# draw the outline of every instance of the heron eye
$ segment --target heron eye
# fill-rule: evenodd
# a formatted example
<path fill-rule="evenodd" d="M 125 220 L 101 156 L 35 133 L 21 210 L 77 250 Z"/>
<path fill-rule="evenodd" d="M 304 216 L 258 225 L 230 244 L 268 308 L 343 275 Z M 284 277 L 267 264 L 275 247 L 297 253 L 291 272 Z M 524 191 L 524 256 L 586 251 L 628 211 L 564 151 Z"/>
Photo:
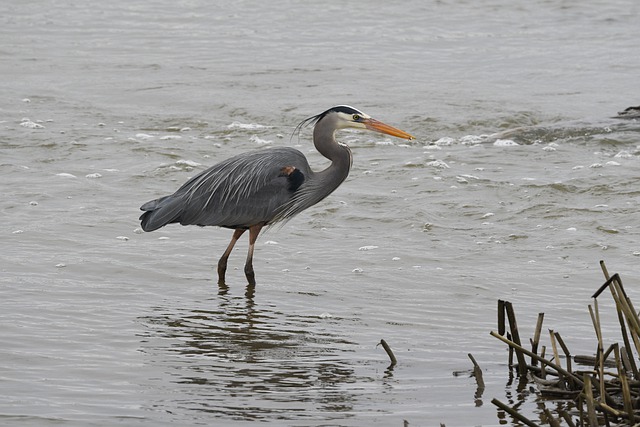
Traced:
<path fill-rule="evenodd" d="M 354 121 L 358 121 L 362 118 L 357 114 L 354 114 L 352 117 Z"/>

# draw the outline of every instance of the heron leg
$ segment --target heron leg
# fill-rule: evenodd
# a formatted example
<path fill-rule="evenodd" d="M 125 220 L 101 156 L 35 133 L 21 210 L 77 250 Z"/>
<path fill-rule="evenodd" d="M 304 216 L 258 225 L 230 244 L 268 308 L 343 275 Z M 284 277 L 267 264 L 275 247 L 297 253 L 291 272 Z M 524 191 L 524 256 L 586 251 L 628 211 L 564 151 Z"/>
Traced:
<path fill-rule="evenodd" d="M 255 276 L 253 267 L 252 263 L 255 243 L 260 232 L 263 226 L 262 223 L 258 225 L 254 225 L 249 228 L 249 246 L 248 253 L 244 269 L 248 282 L 249 286 L 255 286 Z"/>
<path fill-rule="evenodd" d="M 217 269 L 218 271 L 218 285 L 225 285 L 225 275 L 227 267 L 227 262 L 230 255 L 237 241 L 246 230 L 247 229 L 235 229 L 234 233 L 230 242 L 227 248 L 219 260 Z"/>

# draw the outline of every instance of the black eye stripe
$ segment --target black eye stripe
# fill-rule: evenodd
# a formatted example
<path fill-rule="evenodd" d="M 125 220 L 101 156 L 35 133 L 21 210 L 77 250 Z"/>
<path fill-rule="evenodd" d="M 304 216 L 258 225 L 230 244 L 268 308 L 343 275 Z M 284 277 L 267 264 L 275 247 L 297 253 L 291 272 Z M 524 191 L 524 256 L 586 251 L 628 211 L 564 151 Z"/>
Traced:
<path fill-rule="evenodd" d="M 356 114 L 360 116 L 362 116 L 362 112 L 352 107 L 344 105 L 340 105 L 342 106 L 337 106 L 330 109 L 325 112 L 326 114 L 330 111 L 339 112 L 351 115 Z"/>

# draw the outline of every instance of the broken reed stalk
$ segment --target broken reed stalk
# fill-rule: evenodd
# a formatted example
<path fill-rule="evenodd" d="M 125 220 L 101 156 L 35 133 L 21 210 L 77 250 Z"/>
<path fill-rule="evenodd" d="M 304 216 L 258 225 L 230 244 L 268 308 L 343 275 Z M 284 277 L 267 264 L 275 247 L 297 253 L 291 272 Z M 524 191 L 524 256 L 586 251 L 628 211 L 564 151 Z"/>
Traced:
<path fill-rule="evenodd" d="M 594 367 L 598 375 L 598 381 L 593 379 L 599 390 L 599 404 L 602 409 L 615 416 L 621 416 L 622 412 L 613 408 L 608 404 L 614 401 L 607 391 L 605 375 L 605 365 L 610 354 L 614 352 L 616 360 L 620 359 L 618 345 L 617 343 L 610 346 L 605 353 L 601 326 L 598 302 L 597 298 L 594 298 L 594 304 L 589 306 L 589 310 L 593 325 L 595 330 L 598 343 L 596 357 Z M 611 290 L 612 296 L 616 304 L 616 309 L 623 334 L 623 339 L 628 343 L 628 339 L 625 333 L 626 329 L 624 325 L 625 323 L 621 313 L 622 306 L 618 298 L 625 292 L 615 288 L 617 274 L 607 280 L 608 285 Z M 627 381 L 626 372 L 618 367 L 618 373 L 614 376 L 618 377 L 620 382 Z M 594 295 L 596 296 L 604 290 L 603 286 Z M 603 264 L 602 265 L 605 272 L 605 276 L 609 274 Z"/>
<path fill-rule="evenodd" d="M 618 376 L 620 383 L 621 390 L 623 398 L 623 405 L 625 410 L 630 421 L 633 421 L 635 417 L 633 405 L 631 398 L 631 393 L 628 380 L 626 374 L 626 369 L 623 367 L 620 354 L 620 351 L 617 344 L 615 344 L 614 354 L 618 371 Z"/>
<path fill-rule="evenodd" d="M 640 319 L 637 313 L 638 313 L 634 307 L 632 302 L 630 298 L 629 298 L 624 290 L 620 276 L 616 273 L 616 282 L 623 296 L 625 301 L 628 305 L 630 309 L 631 313 L 633 313 L 632 319 L 636 327 L 636 331 L 640 334 Z"/>
<path fill-rule="evenodd" d="M 479 391 L 481 395 L 485 388 L 485 385 L 483 379 L 482 371 L 480 367 L 475 359 L 471 353 L 468 353 L 468 356 L 472 362 L 474 366 L 473 370 L 473 374 L 476 379 L 477 384 L 478 388 L 478 392 Z"/>
<path fill-rule="evenodd" d="M 606 403 L 606 389 L 605 391 L 606 382 L 604 376 L 604 361 L 607 357 L 608 353 L 604 355 L 604 346 L 602 337 L 602 333 L 597 299 L 594 299 L 594 307 L 589 306 L 589 310 L 596 334 L 598 343 L 597 350 L 597 357 L 596 361 L 597 365 L 595 368 L 598 372 L 600 401 L 602 403 Z"/>
<path fill-rule="evenodd" d="M 622 360 L 622 363 L 626 370 L 633 373 L 635 379 L 635 369 L 631 366 L 631 362 L 629 359 L 628 351 L 626 347 L 624 346 L 619 350 L 621 351 L 620 355 Z"/>
<path fill-rule="evenodd" d="M 383 338 L 380 342 L 378 345 L 382 345 L 382 346 L 386 352 L 389 357 L 391 362 L 390 366 L 394 366 L 397 364 L 397 360 L 393 352 L 390 347 Z"/>
<path fill-rule="evenodd" d="M 505 312 L 504 301 L 502 300 L 498 300 L 498 332 L 500 335 L 504 335 L 506 331 L 505 322 Z"/>
<path fill-rule="evenodd" d="M 523 352 L 518 349 L 522 347 L 513 306 L 510 302 L 506 301 L 505 300 L 504 305 L 509 323 L 509 325 L 513 342 L 519 346 L 514 348 L 518 362 L 518 371 L 519 375 L 526 375 L 527 371 L 527 367 Z"/>
<path fill-rule="evenodd" d="M 592 296 L 595 300 L 607 287 L 610 289 L 618 310 L 619 309 L 624 313 L 630 328 L 634 331 L 636 335 L 640 334 L 640 320 L 637 315 L 632 303 L 626 294 L 623 287 L 622 282 L 618 274 L 616 273 L 607 280 Z"/>
<path fill-rule="evenodd" d="M 557 364 L 558 366 L 562 366 L 560 361 L 556 343 L 554 331 L 550 329 L 549 331 L 551 344 L 552 344 L 552 348 L 554 360 Z M 558 371 L 560 379 L 560 380 L 562 384 L 564 384 L 564 380 L 563 375 L 559 372 Z M 566 379 L 569 380 L 569 378 Z"/>
<path fill-rule="evenodd" d="M 512 347 L 508 347 L 508 366 L 510 370 L 513 368 L 513 358 L 514 350 Z M 507 332 L 506 335 L 507 339 L 510 340 L 512 339 L 511 334 Z"/>
<path fill-rule="evenodd" d="M 639 374 L 632 348 L 630 343 L 624 318 L 622 313 L 620 310 L 616 310 L 623 340 L 624 344 L 622 356 L 625 364 L 633 374 L 634 379 L 640 379 L 640 374 Z"/>
<path fill-rule="evenodd" d="M 608 272 L 608 271 L 604 262 L 604 260 L 600 260 L 599 263 L 600 265 L 606 280 L 607 280 L 611 277 L 610 276 Z"/>
<path fill-rule="evenodd" d="M 539 313 L 538 316 L 533 340 L 531 340 L 532 352 L 537 353 L 538 351 L 538 347 L 540 340 L 541 333 L 544 316 L 544 313 Z M 538 361 L 532 358 L 531 363 L 532 366 L 537 366 Z"/>
<path fill-rule="evenodd" d="M 584 398 L 586 402 L 587 410 L 587 415 L 590 427 L 598 427 L 598 422 L 595 411 L 595 403 L 593 397 L 591 378 L 588 374 L 584 374 Z"/>
<path fill-rule="evenodd" d="M 572 372 L 571 357 L 570 351 L 564 342 L 564 341 L 558 332 L 554 332 L 554 334 L 555 338 L 562 349 L 565 356 L 566 363 L 567 367 L 566 366 L 567 371 Z"/>
<path fill-rule="evenodd" d="M 629 327 L 629 332 L 636 348 L 636 350 L 640 355 L 640 341 L 639 337 L 640 331 L 640 321 L 632 304 L 628 298 L 622 286 L 622 282 L 616 273 L 610 280 L 610 289 L 618 310 L 623 312 L 627 324 Z"/>
<path fill-rule="evenodd" d="M 620 309 L 616 310 L 621 330 L 621 334 L 623 339 L 624 345 L 623 349 L 625 350 L 622 354 L 623 363 L 630 368 L 635 379 L 640 379 L 640 377 L 628 336 L 624 318 Z M 611 277 L 610 276 L 603 260 L 601 260 L 600 265 L 606 280 L 608 282 Z M 614 292 L 611 288 L 612 296 L 616 302 L 616 307 L 618 307 Z M 598 293 L 594 294 L 594 298 L 595 298 Z"/>
<path fill-rule="evenodd" d="M 540 362 L 552 368 L 558 372 L 563 374 L 566 378 L 572 378 L 579 386 L 583 386 L 584 384 L 583 380 L 573 373 L 567 371 L 560 366 L 546 359 L 545 359 L 500 335 L 495 332 L 496 331 L 491 331 L 489 334 L 497 338 L 516 350 L 516 352 L 520 352 L 538 360 Z"/>
<path fill-rule="evenodd" d="M 613 299 L 616 304 L 616 310 L 626 353 L 623 357 L 623 361 L 629 366 L 634 378 L 638 380 L 640 376 L 629 338 L 629 334 L 639 355 L 640 353 L 640 339 L 637 337 L 640 332 L 640 322 L 632 303 L 626 294 L 620 278 L 617 273 L 612 276 L 610 276 L 603 261 L 599 261 L 604 274 L 606 281 L 593 295 L 594 300 L 607 288 L 609 288 Z M 629 325 L 628 330 L 625 323 Z"/>
<path fill-rule="evenodd" d="M 545 346 L 540 344 L 543 313 L 539 313 L 534 336 L 530 341 L 532 352 L 522 347 L 512 304 L 507 301 L 500 300 L 498 306 L 498 333 L 491 331 L 491 335 L 501 340 L 509 346 L 509 367 L 512 367 L 513 352 L 518 358 L 518 374 L 522 375 L 530 370 L 533 375 L 544 378 L 549 369 L 557 371 L 550 373 L 558 375 L 560 388 L 564 385 L 569 387 L 563 396 L 572 396 L 577 392 L 578 425 L 595 427 L 602 423 L 610 426 L 610 420 L 615 421 L 626 420 L 631 425 L 640 422 L 640 414 L 635 408 L 639 406 L 640 398 L 640 364 L 635 359 L 636 351 L 640 356 L 640 318 L 625 290 L 618 274 L 610 276 L 603 261 L 601 265 L 606 281 L 593 296 L 593 304 L 588 306 L 597 341 L 596 357 L 575 357 L 575 362 L 581 364 L 591 364 L 594 369 L 587 372 L 572 371 L 570 352 L 559 333 L 549 330 L 551 345 L 549 360 L 545 358 Z M 597 297 L 608 288 L 615 303 L 624 345 L 612 344 L 605 350 Z M 559 410 L 558 414 L 562 418 L 554 419 L 550 411 L 545 408 L 543 421 L 553 426 L 558 425 L 563 418 L 570 427 L 576 426 L 567 411 Z M 536 425 L 518 414 L 516 410 L 494 399 L 493 403 L 526 425 Z M 553 391 L 557 397 L 562 390 L 552 387 L 541 391 L 542 395 L 550 396 L 549 391 Z M 558 345 L 562 348 L 566 361 L 566 370 L 561 364 Z M 531 357 L 531 366 L 526 366 L 523 361 L 525 355 Z M 507 318 L 509 322 L 509 328 L 505 327 Z M 539 372 L 536 365 L 540 362 Z"/>

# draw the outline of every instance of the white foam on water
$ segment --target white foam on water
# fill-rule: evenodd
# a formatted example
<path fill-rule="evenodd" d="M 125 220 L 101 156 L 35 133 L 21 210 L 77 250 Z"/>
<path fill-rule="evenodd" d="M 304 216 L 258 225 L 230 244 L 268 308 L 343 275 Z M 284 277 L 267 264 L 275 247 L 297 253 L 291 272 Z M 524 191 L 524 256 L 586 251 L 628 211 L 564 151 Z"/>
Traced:
<path fill-rule="evenodd" d="M 260 124 L 254 123 L 244 123 L 236 121 L 233 122 L 226 127 L 229 129 L 235 129 L 250 130 L 263 129 L 272 128 L 272 126 L 268 126 Z"/>

